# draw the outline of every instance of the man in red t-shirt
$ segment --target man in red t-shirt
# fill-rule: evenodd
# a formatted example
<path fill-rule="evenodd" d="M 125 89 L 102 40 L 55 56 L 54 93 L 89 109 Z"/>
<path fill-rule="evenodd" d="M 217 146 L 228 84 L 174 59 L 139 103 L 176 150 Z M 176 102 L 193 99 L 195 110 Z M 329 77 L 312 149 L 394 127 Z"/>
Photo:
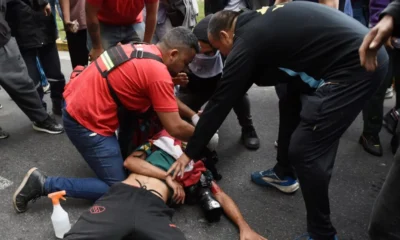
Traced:
<path fill-rule="evenodd" d="M 123 159 L 115 132 L 118 128 L 117 105 L 112 96 L 106 81 L 97 68 L 97 64 L 90 64 L 81 74 L 70 81 L 66 87 L 64 94 L 66 107 L 63 111 L 64 128 L 69 138 L 98 177 L 81 179 L 57 177 L 46 177 L 34 168 L 29 171 L 14 195 L 14 206 L 17 212 L 25 212 L 29 201 L 43 195 L 60 190 L 66 190 L 67 196 L 71 197 L 95 200 L 102 196 L 112 184 L 125 180 L 127 176 L 123 164 Z M 197 39 L 190 30 L 182 27 L 173 29 L 165 35 L 162 41 L 156 45 L 135 45 L 136 49 L 143 48 L 143 52 L 148 52 L 158 56 L 162 59 L 163 63 L 152 59 L 132 59 L 118 66 L 108 74 L 108 82 L 125 109 L 141 113 L 153 107 L 161 123 L 168 133 L 174 137 L 187 142 L 194 132 L 194 127 L 180 118 L 178 110 L 178 105 L 174 95 L 172 77 L 185 69 L 199 50 Z M 97 62 L 100 66 L 105 64 L 103 55 Z M 130 46 L 123 44 L 122 49 L 127 53 Z"/>
<path fill-rule="evenodd" d="M 96 59 L 103 51 L 119 43 L 123 44 L 133 41 L 142 41 L 150 43 L 156 27 L 158 6 L 159 0 L 86 0 L 86 11 L 87 25 L 92 45 L 89 55 L 92 60 Z M 144 7 L 146 7 L 146 17 L 144 38 L 141 33 L 144 26 L 142 12 Z"/>

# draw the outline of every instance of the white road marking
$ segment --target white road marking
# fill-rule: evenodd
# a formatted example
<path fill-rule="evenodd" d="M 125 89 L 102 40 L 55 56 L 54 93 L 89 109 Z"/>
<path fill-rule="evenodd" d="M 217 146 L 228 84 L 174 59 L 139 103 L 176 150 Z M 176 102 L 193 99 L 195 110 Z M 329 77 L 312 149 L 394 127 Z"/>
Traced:
<path fill-rule="evenodd" d="M 61 60 L 65 60 L 70 61 L 70 57 L 69 52 L 65 51 L 59 51 L 59 56 Z"/>
<path fill-rule="evenodd" d="M 12 185 L 13 183 L 13 182 L 7 179 L 0 176 L 0 190 L 3 190 L 8 187 Z"/>

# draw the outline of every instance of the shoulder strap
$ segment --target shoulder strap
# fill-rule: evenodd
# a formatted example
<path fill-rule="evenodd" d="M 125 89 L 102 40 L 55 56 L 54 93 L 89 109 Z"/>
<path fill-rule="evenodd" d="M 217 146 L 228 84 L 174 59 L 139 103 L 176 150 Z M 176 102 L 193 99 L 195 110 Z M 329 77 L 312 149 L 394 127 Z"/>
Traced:
<path fill-rule="evenodd" d="M 130 56 L 127 55 L 122 47 L 123 46 L 118 45 L 107 50 L 100 55 L 100 59 L 105 67 L 105 69 L 101 68 L 98 62 L 99 58 L 95 60 L 95 64 L 98 70 L 106 81 L 111 95 L 118 107 L 123 107 L 123 106 L 117 95 L 108 80 L 108 74 L 113 70 L 124 63 L 132 59 L 138 58 L 139 59 L 152 59 L 163 63 L 162 58 L 152 53 L 143 51 L 143 47 L 137 47 L 134 45 L 138 43 L 132 43 L 133 50 Z"/>

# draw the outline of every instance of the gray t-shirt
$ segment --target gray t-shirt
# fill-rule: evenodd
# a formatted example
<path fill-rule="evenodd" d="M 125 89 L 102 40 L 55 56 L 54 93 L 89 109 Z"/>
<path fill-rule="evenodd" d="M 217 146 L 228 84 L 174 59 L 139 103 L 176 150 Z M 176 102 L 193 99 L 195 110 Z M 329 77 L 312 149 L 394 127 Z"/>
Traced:
<path fill-rule="evenodd" d="M 0 0 L 0 47 L 3 47 L 9 40 L 11 36 L 10 29 L 7 22 L 5 21 L 6 7 L 6 1 L 4 0 Z"/>
<path fill-rule="evenodd" d="M 241 9 L 246 8 L 246 5 L 244 0 L 230 0 L 226 7 L 225 6 L 224 10 L 229 10 L 239 12 Z"/>

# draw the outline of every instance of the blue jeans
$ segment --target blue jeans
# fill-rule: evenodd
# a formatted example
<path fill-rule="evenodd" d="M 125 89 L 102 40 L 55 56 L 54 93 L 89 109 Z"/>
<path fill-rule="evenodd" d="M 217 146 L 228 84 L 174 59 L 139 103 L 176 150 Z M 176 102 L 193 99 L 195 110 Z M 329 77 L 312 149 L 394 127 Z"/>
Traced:
<path fill-rule="evenodd" d="M 56 11 L 56 7 L 61 19 L 63 20 L 63 17 L 61 8 L 58 0 L 48 0 L 49 3 L 51 8 L 51 11 L 53 15 L 54 20 L 56 24 L 57 32 L 57 38 L 59 37 L 58 26 L 57 28 L 56 14 L 57 16 Z"/>
<path fill-rule="evenodd" d="M 120 43 L 124 44 L 128 43 L 132 41 L 142 41 L 144 33 L 144 23 L 137 23 L 137 24 L 121 26 L 117 25 L 111 25 L 100 22 L 101 41 L 103 46 L 104 50 L 106 50 Z"/>
<path fill-rule="evenodd" d="M 353 17 L 365 26 L 369 27 L 368 26 L 368 22 L 366 17 L 365 14 L 362 3 L 362 1 L 360 0 L 356 1 L 354 1 L 353 6 Z"/>
<path fill-rule="evenodd" d="M 97 176 L 97 178 L 76 178 L 54 177 L 48 177 L 45 183 L 45 194 L 57 191 L 65 190 L 68 197 L 96 200 L 108 191 L 109 186 L 126 179 L 127 175 L 123 165 L 123 160 L 117 138 L 114 136 L 103 136 L 96 134 L 82 126 L 70 116 L 64 108 L 63 113 L 63 120 L 65 132 L 71 141 Z"/>

